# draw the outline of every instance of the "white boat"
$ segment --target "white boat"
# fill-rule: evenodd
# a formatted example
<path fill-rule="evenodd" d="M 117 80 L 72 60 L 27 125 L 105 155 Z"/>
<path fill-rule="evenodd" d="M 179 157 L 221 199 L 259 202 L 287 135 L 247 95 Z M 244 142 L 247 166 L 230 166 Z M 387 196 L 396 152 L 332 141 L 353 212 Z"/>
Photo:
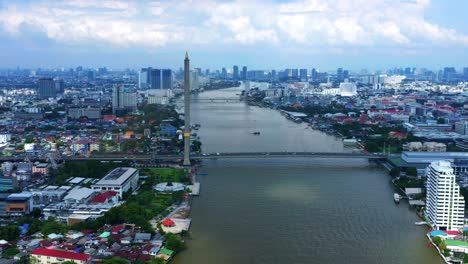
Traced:
<path fill-rule="evenodd" d="M 398 193 L 394 193 L 394 200 L 397 204 L 398 203 L 400 202 L 400 198 L 401 198 L 399 194 Z"/>
<path fill-rule="evenodd" d="M 415 225 L 427 225 L 427 222 L 423 221 L 419 222 L 415 222 Z"/>

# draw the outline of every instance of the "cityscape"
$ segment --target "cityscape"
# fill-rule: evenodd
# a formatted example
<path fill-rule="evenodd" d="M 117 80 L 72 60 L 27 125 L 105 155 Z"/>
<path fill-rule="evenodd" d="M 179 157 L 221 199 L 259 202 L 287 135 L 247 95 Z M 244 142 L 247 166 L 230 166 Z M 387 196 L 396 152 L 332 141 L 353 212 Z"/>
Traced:
<path fill-rule="evenodd" d="M 468 263 L 468 68 L 467 57 L 468 35 L 461 11 L 468 5 L 457 1 L 371 1 L 361 10 L 355 10 L 360 1 L 239 1 L 225 2 L 209 1 L 172 3 L 149 1 L 107 1 L 69 0 L 54 4 L 42 1 L 14 1 L 0 4 L 0 43 L 0 77 L 0 263 L 103 263 L 174 264 L 197 263 Z M 398 12 L 402 19 L 393 19 Z"/>

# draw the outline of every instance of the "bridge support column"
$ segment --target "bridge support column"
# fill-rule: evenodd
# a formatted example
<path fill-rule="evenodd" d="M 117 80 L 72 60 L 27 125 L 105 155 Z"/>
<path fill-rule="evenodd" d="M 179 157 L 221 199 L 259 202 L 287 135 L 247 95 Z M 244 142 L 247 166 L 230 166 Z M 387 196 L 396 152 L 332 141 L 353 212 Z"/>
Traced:
<path fill-rule="evenodd" d="M 183 136 L 184 140 L 184 155 L 183 166 L 191 166 L 190 159 L 190 134 L 191 136 L 190 129 L 190 102 L 191 98 L 190 83 L 190 61 L 187 52 L 186 54 L 184 64 L 184 113 L 185 111 L 184 134 Z"/>

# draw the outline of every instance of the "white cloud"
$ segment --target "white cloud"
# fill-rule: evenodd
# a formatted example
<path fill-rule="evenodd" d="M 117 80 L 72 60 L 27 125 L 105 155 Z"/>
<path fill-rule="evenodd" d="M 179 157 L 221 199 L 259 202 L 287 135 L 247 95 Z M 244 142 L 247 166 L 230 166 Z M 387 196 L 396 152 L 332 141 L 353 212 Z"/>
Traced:
<path fill-rule="evenodd" d="M 374 46 L 393 47 L 412 47 L 458 45 L 468 46 L 468 37 L 452 29 L 436 25 L 424 17 L 430 4 L 429 0 L 400 1 L 376 0 L 298 0 L 283 4 L 268 0 L 258 1 L 236 0 L 220 3 L 214 0 L 158 1 L 146 2 L 110 0 L 71 0 L 58 2 L 46 0 L 27 3 L 9 2 L 0 11 L 0 24 L 4 31 L 21 37 L 23 25 L 38 30 L 54 41 L 66 43 L 95 43 L 107 45 L 126 46 L 133 45 L 155 47 L 171 45 L 194 44 L 205 45 L 225 43 L 276 45 L 295 45 L 305 47 L 325 47 L 331 50 L 346 47 Z"/>

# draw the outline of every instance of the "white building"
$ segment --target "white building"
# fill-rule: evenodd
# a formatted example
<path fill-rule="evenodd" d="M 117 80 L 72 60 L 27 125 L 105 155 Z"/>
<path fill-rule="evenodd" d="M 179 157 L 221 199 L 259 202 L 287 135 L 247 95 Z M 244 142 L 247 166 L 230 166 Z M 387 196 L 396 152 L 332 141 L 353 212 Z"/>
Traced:
<path fill-rule="evenodd" d="M 340 95 L 343 96 L 353 96 L 357 95 L 357 87 L 355 83 L 345 82 L 342 83 L 341 82 L 339 87 L 340 91 Z"/>
<path fill-rule="evenodd" d="M 430 164 L 426 170 L 427 180 L 427 206 L 425 214 L 431 224 L 435 229 L 448 230 L 455 230 L 464 227 L 464 206 L 465 202 L 463 197 L 460 193 L 460 186 L 456 183 L 454 173 L 449 161 L 435 161 Z"/>
<path fill-rule="evenodd" d="M 0 134 L 0 143 L 7 143 L 11 141 L 11 134 Z"/>
<path fill-rule="evenodd" d="M 110 172 L 95 184 L 92 185 L 92 189 L 98 191 L 107 191 L 111 190 L 119 193 L 119 198 L 121 199 L 124 193 L 130 190 L 130 189 L 134 191 L 138 186 L 139 173 L 136 169 L 128 167 L 120 167 L 115 169 Z"/>

